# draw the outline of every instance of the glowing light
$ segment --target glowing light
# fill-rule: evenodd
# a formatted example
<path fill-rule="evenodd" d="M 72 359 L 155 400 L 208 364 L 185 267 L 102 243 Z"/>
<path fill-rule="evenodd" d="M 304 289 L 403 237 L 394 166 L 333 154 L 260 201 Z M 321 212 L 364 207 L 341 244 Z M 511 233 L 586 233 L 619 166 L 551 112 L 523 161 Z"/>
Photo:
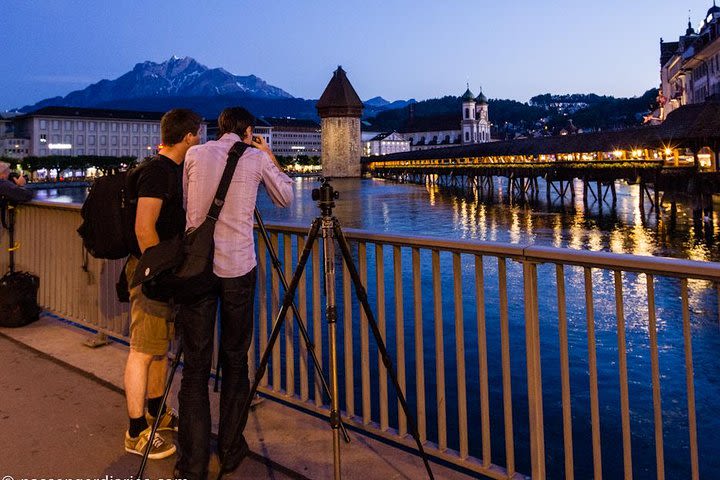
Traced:
<path fill-rule="evenodd" d="M 623 156 L 623 151 L 619 150 L 615 150 L 613 153 L 614 156 L 618 158 L 619 158 Z"/>
<path fill-rule="evenodd" d="M 50 143 L 49 145 L 48 143 L 48 148 L 52 150 L 67 150 L 72 149 L 72 145 L 70 144 L 59 144 L 61 143 L 56 144 Z"/>
<path fill-rule="evenodd" d="M 670 148 L 666 148 L 664 151 L 665 155 L 670 155 L 672 154 L 672 150 Z"/>

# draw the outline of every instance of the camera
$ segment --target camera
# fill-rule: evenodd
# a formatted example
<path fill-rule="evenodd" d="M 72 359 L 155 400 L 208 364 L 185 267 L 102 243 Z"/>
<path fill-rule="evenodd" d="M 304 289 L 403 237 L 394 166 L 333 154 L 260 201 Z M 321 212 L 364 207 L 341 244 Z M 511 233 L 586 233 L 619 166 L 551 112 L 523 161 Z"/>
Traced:
<path fill-rule="evenodd" d="M 323 178 L 320 188 L 314 189 L 312 191 L 312 201 L 318 201 L 318 205 L 324 215 L 332 215 L 332 210 L 335 206 L 334 200 L 339 199 L 340 196 L 338 191 L 335 191 L 327 178 Z"/>
<path fill-rule="evenodd" d="M 19 178 L 20 176 L 20 174 L 16 171 L 11 171 L 9 174 L 8 179 L 12 181 L 13 181 Z"/>

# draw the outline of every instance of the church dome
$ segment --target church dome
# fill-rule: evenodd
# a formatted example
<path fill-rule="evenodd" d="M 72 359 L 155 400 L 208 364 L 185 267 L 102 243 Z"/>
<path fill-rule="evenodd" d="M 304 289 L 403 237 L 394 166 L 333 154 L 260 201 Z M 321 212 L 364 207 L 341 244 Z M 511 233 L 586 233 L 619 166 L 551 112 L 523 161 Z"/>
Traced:
<path fill-rule="evenodd" d="M 714 0 L 713 5 L 708 11 L 706 17 L 708 17 L 714 14 L 720 14 L 720 7 L 717 6 Z"/>
<path fill-rule="evenodd" d="M 464 94 L 463 94 L 461 98 L 463 102 L 474 102 L 475 100 L 473 93 L 470 91 L 469 86 Z"/>
<path fill-rule="evenodd" d="M 475 99 L 476 103 L 483 105 L 488 103 L 488 101 L 487 97 L 483 94 L 482 89 L 479 94 Z"/>

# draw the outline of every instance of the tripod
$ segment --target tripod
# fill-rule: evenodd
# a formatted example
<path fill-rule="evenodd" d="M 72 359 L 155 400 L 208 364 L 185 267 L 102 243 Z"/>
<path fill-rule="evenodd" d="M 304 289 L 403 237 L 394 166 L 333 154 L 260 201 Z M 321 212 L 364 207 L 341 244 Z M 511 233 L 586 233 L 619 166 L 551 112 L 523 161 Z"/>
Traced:
<path fill-rule="evenodd" d="M 314 345 L 308 333 L 298 309 L 293 300 L 291 307 L 307 349 L 311 356 L 323 389 L 328 398 L 333 398 L 324 375 L 319 365 Z M 254 214 L 261 235 L 268 249 L 272 263 L 284 288 L 287 292 L 288 285 L 278 257 L 259 211 L 255 207 Z M 171 385 L 182 355 L 182 344 L 180 344 L 172 364 L 161 402 L 160 411 L 163 411 Z M 150 449 L 145 450 L 139 470 L 135 478 L 139 479 L 143 477 Z M 160 416 L 158 416 L 153 425 L 148 444 L 151 444 L 158 428 Z M 215 391 L 217 392 L 218 380 L 220 376 L 221 364 L 220 359 L 222 355 L 218 355 L 218 361 L 216 371 Z M 339 424 L 345 441 L 349 444 L 350 438 L 343 424 Z M 250 403 L 256 394 L 256 388 L 250 394 L 248 398 Z"/>
<path fill-rule="evenodd" d="M 320 188 L 312 191 L 312 199 L 318 202 L 321 213 L 311 224 L 307 239 L 290 283 L 287 287 L 282 306 L 276 318 L 272 332 L 255 375 L 254 381 L 243 407 L 241 417 L 248 414 L 251 402 L 265 373 L 271 354 L 288 310 L 294 306 L 294 296 L 317 236 L 322 235 L 324 254 L 324 284 L 326 296 L 326 310 L 325 314 L 328 324 L 331 387 L 332 391 L 331 400 L 330 422 L 333 434 L 333 453 L 334 479 L 341 479 L 340 432 L 341 426 L 337 363 L 337 311 L 335 301 L 335 287 L 334 238 L 338 242 L 343 258 L 354 285 L 357 298 L 363 309 L 376 341 L 383 363 L 394 385 L 398 398 L 408 422 L 408 428 L 414 438 L 430 479 L 434 478 L 428 459 L 419 437 L 415 420 L 410 411 L 398 381 L 396 373 L 368 300 L 367 294 L 353 261 L 349 245 L 342 231 L 338 219 L 332 215 L 332 210 L 335 206 L 334 200 L 339 198 L 339 193 L 334 190 L 326 178 Z"/>

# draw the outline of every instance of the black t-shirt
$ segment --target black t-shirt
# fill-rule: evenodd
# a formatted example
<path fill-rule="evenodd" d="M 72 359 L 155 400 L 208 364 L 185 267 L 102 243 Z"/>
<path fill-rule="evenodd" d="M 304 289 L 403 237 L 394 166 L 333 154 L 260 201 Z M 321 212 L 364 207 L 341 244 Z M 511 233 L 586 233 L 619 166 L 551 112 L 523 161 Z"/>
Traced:
<path fill-rule="evenodd" d="M 158 154 L 156 157 L 142 164 L 130 173 L 130 179 L 128 183 L 130 198 L 138 199 L 144 197 L 163 199 L 161 210 L 156 224 L 156 228 L 160 241 L 167 240 L 184 233 L 186 219 L 183 204 L 182 179 L 183 165 L 179 165 L 169 158 Z"/>

